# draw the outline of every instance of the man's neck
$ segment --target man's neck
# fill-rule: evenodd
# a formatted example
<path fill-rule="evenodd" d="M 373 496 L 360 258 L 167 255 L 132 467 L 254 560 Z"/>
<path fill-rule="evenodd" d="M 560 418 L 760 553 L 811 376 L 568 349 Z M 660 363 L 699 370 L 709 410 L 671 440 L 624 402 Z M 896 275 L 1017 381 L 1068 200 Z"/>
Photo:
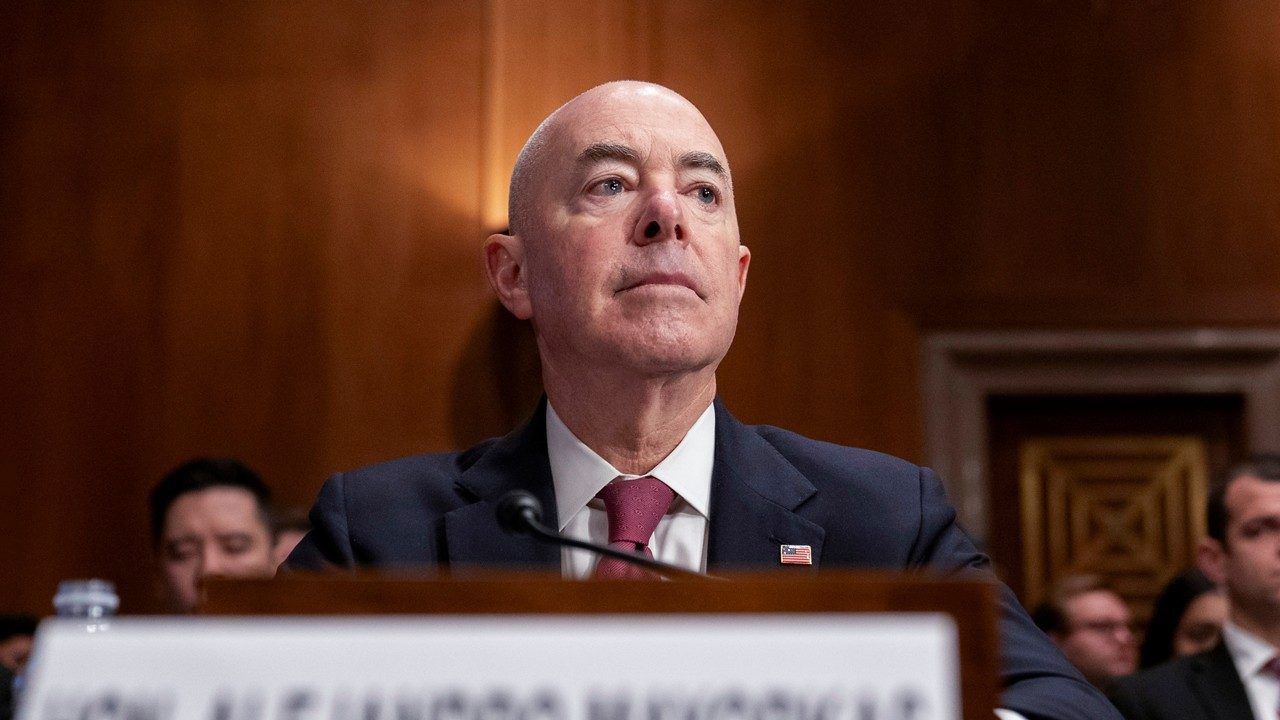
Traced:
<path fill-rule="evenodd" d="M 544 373 L 544 382 L 549 399 L 558 416 L 576 437 L 619 471 L 634 474 L 646 473 L 673 451 L 715 397 L 716 388 L 714 370 L 680 376 L 625 382 L 592 382 L 591 378 L 577 378 L 572 382 L 561 381 L 551 373 Z"/>
<path fill-rule="evenodd" d="M 1276 648 L 1280 649 L 1280 617 L 1262 618 L 1254 618 L 1252 613 L 1243 613 L 1238 607 L 1232 606 L 1229 612 L 1231 622 L 1239 628 Z"/>

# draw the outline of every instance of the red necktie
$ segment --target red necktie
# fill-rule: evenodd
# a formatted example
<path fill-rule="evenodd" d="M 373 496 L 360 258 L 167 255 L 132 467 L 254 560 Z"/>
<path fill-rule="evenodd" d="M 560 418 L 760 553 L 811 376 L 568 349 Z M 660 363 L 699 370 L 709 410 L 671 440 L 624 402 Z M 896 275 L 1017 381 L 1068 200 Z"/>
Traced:
<path fill-rule="evenodd" d="M 638 552 L 648 557 L 654 557 L 648 544 L 659 522 L 673 502 L 675 494 L 666 484 L 653 477 L 647 476 L 630 480 L 618 480 L 607 485 L 595 496 L 604 502 L 608 520 L 608 537 L 610 546 L 629 552 Z M 605 579 L 651 579 L 654 574 L 638 566 L 616 558 L 602 557 L 595 568 L 594 577 Z"/>
<path fill-rule="evenodd" d="M 1267 663 L 1262 666 L 1261 672 L 1280 678 L 1280 654 L 1268 660 Z M 1275 717 L 1280 718 L 1280 708 L 1278 706 Z"/>

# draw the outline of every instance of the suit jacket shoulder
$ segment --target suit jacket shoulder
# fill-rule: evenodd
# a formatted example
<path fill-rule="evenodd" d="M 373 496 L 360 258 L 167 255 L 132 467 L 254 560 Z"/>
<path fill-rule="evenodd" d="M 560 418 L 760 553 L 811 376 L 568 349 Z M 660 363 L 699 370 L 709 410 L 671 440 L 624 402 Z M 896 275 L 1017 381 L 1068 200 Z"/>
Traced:
<path fill-rule="evenodd" d="M 1108 691 L 1110 698 L 1127 720 L 1253 720 L 1252 710 L 1245 690 L 1226 646 L 1221 643 L 1214 648 L 1199 654 L 1173 660 L 1119 680 Z"/>
<path fill-rule="evenodd" d="M 556 524 L 553 484 L 546 449 L 544 404 L 527 422 L 504 437 L 487 440 L 463 452 L 420 455 L 382 463 L 330 477 L 322 487 L 310 515 L 312 529 L 284 563 L 285 570 L 368 567 L 458 568 L 477 567 L 519 567 L 551 570 L 559 566 L 557 549 L 532 538 L 511 536 L 500 529 L 494 512 L 498 499 L 509 490 L 520 489 L 533 493 L 543 504 L 547 524 Z"/>
<path fill-rule="evenodd" d="M 324 483 L 309 516 L 313 528 L 286 561 L 286 569 L 315 570 L 336 567 L 378 566 L 382 567 L 435 565 L 444 561 L 440 539 L 442 515 L 475 499 L 458 484 L 458 478 L 483 458 L 500 441 L 495 437 L 462 452 L 423 454 L 396 459 L 333 475 Z"/>
<path fill-rule="evenodd" d="M 987 568 L 987 558 L 974 550 L 969 538 L 955 522 L 955 512 L 947 499 L 943 483 L 932 470 L 880 452 L 810 439 L 783 429 L 765 425 L 752 427 L 756 433 L 817 487 L 816 506 L 808 511 L 828 532 L 828 561 L 843 565 L 909 568 L 931 566 L 943 569 Z"/>

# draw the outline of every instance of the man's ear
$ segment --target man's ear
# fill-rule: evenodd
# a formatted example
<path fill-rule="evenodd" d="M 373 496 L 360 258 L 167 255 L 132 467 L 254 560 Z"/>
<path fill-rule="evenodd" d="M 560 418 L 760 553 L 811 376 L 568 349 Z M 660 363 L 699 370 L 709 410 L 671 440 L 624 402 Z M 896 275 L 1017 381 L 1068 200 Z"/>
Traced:
<path fill-rule="evenodd" d="M 1226 578 L 1225 564 L 1227 551 L 1222 542 L 1215 539 L 1206 537 L 1201 540 L 1197 546 L 1196 563 L 1201 572 L 1215 584 L 1220 586 L 1224 585 Z"/>
<path fill-rule="evenodd" d="M 527 288 L 525 283 L 524 246 L 519 236 L 496 233 L 486 239 L 483 252 L 487 276 L 491 286 L 504 306 L 518 319 L 526 320 L 532 317 L 532 309 Z"/>
<path fill-rule="evenodd" d="M 739 244 L 738 274 L 739 294 L 739 303 L 744 294 L 746 285 L 751 254 L 747 246 Z"/>

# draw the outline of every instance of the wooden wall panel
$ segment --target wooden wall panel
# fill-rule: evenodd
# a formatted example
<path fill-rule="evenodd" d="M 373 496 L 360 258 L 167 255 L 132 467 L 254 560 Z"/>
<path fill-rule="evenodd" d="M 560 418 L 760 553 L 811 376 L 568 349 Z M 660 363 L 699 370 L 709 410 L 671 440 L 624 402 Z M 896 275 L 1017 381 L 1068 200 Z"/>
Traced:
<path fill-rule="evenodd" d="M 1026 325 L 1274 324 L 1280 316 L 1280 252 L 1275 241 L 1280 225 L 1280 94 L 1280 25 L 1275 7 L 1262 4 L 1184 1 L 1161 3 L 982 4 L 978 41 L 945 96 L 948 223 L 935 241 L 938 262 L 929 265 L 921 321 L 939 326 Z"/>
<path fill-rule="evenodd" d="M 57 7 L 16 6 L 4 33 L 17 61 L 3 70 L 3 283 L 4 423 L 0 492 L 9 540 L 1 549 L 0 608 L 44 610 L 58 578 L 91 573 L 116 578 L 129 610 L 154 608 L 145 513 L 145 493 L 164 470 L 194 453 L 237 454 L 262 471 L 286 502 L 308 504 L 326 473 L 379 458 L 453 445 L 450 392 L 468 333 L 488 312 L 487 288 L 479 269 L 481 8 L 476 4 L 370 6 L 353 2 L 221 6 L 102 2 Z"/>

